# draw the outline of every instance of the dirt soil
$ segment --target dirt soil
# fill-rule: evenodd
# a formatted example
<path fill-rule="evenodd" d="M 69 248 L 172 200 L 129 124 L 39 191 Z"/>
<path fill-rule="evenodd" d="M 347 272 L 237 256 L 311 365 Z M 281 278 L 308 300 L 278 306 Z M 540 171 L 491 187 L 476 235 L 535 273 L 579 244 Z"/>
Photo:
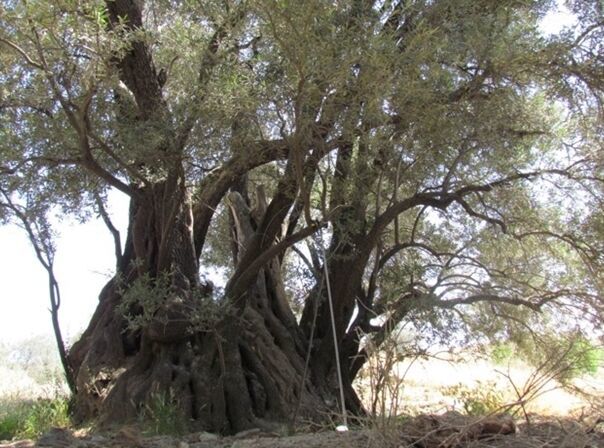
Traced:
<path fill-rule="evenodd" d="M 575 448 L 604 448 L 604 425 L 594 423 L 587 425 L 571 420 L 535 418 L 530 424 L 515 421 L 508 415 L 493 417 L 469 417 L 453 412 L 441 415 L 422 415 L 379 429 L 358 429 L 342 433 L 326 431 L 288 436 L 282 436 L 257 430 L 246 431 L 230 437 L 221 437 L 207 433 L 195 433 L 180 437 L 166 436 L 144 437 L 136 427 L 126 426 L 115 432 L 99 434 L 55 428 L 45 434 L 36 442 L 28 440 L 0 443 L 0 448 L 32 448 L 37 447 L 60 448 L 272 448 L 292 448 L 296 447 L 315 448 L 403 448 L 407 447 L 430 448 L 531 448 L 552 447 Z"/>

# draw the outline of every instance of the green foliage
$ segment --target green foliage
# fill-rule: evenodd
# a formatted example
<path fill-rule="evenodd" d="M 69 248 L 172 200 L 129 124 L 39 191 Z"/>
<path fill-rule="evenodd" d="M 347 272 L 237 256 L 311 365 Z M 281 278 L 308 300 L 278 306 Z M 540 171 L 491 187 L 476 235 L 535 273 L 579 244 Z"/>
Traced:
<path fill-rule="evenodd" d="M 24 438 L 35 439 L 53 427 L 66 427 L 71 424 L 69 414 L 69 404 L 67 399 L 63 397 L 57 397 L 53 399 L 41 399 L 32 402 L 28 401 L 18 401 L 6 400 L 0 403 L 0 440 L 18 438 Z"/>
<path fill-rule="evenodd" d="M 7 403 L 2 403 L 0 406 L 0 440 L 9 440 L 15 438 L 19 432 L 24 415 L 24 411 L 13 406 L 9 409 Z"/>
<path fill-rule="evenodd" d="M 140 418 L 143 426 L 150 433 L 156 435 L 181 435 L 187 432 L 188 428 L 187 420 L 183 416 L 177 400 L 172 393 L 155 393 L 151 398 L 140 414 Z"/>
<path fill-rule="evenodd" d="M 493 362 L 498 365 L 507 365 L 513 359 L 514 355 L 514 348 L 512 344 L 508 343 L 503 343 L 499 342 L 492 345 L 490 351 L 490 357 Z"/>
<path fill-rule="evenodd" d="M 604 349 L 600 346 L 596 345 L 579 332 L 563 332 L 555 334 L 548 332 L 533 338 L 527 337 L 518 340 L 515 344 L 517 356 L 538 369 L 550 371 L 552 378 L 564 384 L 582 376 L 595 374 L 604 362 Z"/>
<path fill-rule="evenodd" d="M 172 286 L 170 273 L 163 273 L 153 279 L 149 274 L 144 274 L 128 285 L 120 284 L 122 299 L 116 309 L 117 313 L 125 318 L 129 331 L 135 331 L 145 328 L 157 315 L 158 310 L 172 299 L 176 298 L 178 293 L 182 295 L 178 301 L 189 322 L 191 332 L 197 331 L 202 332 L 213 330 L 217 322 L 228 314 L 231 306 L 225 300 L 219 301 L 208 295 L 207 292 L 199 289 L 177 293 Z"/>
<path fill-rule="evenodd" d="M 598 370 L 604 363 L 604 348 L 595 346 L 595 345 L 585 337 L 580 337 L 573 341 L 572 342 L 568 350 L 568 357 L 572 365 L 572 375 L 575 376 L 592 375 L 596 374 Z"/>
<path fill-rule="evenodd" d="M 70 424 L 68 399 L 64 398 L 57 398 L 52 400 L 40 400 L 33 404 L 30 412 L 28 412 L 24 422 L 22 435 L 26 437 L 36 437 L 47 431 L 52 427 L 64 427 Z"/>
<path fill-rule="evenodd" d="M 156 278 L 152 278 L 147 272 L 136 279 L 129 285 L 120 284 L 120 288 L 122 299 L 117 309 L 117 313 L 123 316 L 127 321 L 128 327 L 131 331 L 135 331 L 145 327 L 152 319 L 162 303 L 164 303 L 171 290 L 169 273 L 163 273 Z"/>
<path fill-rule="evenodd" d="M 460 383 L 456 385 L 447 387 L 442 390 L 444 395 L 453 397 L 460 402 L 464 412 L 468 415 L 477 416 L 484 416 L 501 410 L 505 403 L 503 393 L 497 389 L 496 383 L 491 381 L 483 382 L 477 381 L 475 385 L 470 386 Z"/>

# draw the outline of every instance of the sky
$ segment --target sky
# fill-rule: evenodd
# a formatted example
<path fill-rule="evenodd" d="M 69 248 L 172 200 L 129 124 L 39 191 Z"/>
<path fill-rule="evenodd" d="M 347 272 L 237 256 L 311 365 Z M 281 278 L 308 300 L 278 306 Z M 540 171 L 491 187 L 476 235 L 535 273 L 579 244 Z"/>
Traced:
<path fill-rule="evenodd" d="M 54 226 L 60 235 L 56 242 L 55 272 L 61 290 L 62 302 L 58 316 L 67 341 L 81 333 L 90 319 L 98 301 L 98 294 L 113 273 L 115 264 L 113 238 L 102 220 L 95 219 L 83 224 L 68 219 Z M 52 329 L 49 308 L 48 281 L 45 269 L 40 265 L 24 230 L 14 225 L 0 226 L 0 322 L 0 343 L 15 343 L 36 335 L 52 335 Z M 128 205 L 127 198 L 121 193 L 110 194 L 110 207 L 113 221 L 125 240 Z"/>
<path fill-rule="evenodd" d="M 59 317 L 65 340 L 72 341 L 84 330 L 96 307 L 99 292 L 112 275 L 115 263 L 112 237 L 102 220 L 94 219 L 82 225 L 67 219 L 54 227 L 60 236 L 56 241 L 55 273 L 61 289 L 62 301 Z M 46 272 L 37 260 L 24 231 L 15 225 L 0 226 L 0 343 L 15 344 L 32 337 L 41 335 L 53 337 L 49 308 L 48 283 Z M 125 241 L 128 207 L 127 198 L 121 193 L 110 194 L 109 208 L 114 223 Z M 560 6 L 558 11 L 549 14 L 540 26 L 545 33 L 556 33 L 564 27 L 573 25 L 573 18 Z"/>

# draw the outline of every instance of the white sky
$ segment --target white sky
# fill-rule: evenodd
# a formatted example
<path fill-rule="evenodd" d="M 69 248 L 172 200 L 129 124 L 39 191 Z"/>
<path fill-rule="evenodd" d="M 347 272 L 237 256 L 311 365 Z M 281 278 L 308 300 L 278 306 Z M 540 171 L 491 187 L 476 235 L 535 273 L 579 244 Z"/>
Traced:
<path fill-rule="evenodd" d="M 113 271 L 115 262 L 112 237 L 100 218 L 84 224 L 64 223 L 54 229 L 60 233 L 55 264 L 55 272 L 60 285 L 63 299 L 59 317 L 66 341 L 84 330 L 95 309 L 99 292 Z M 50 318 L 46 273 L 38 262 L 23 230 L 15 226 L 0 226 L 0 342 L 13 343 L 37 335 L 53 336 Z M 576 21 L 562 6 L 557 12 L 550 13 L 542 23 L 542 31 L 549 34 L 574 25 Z M 111 196 L 111 210 L 114 215 L 114 222 L 125 240 L 127 201 L 123 195 L 117 193 Z"/>
<path fill-rule="evenodd" d="M 562 4 L 562 0 L 557 0 L 557 10 L 553 10 L 547 14 L 541 23 L 540 26 L 541 31 L 546 34 L 554 34 L 563 30 L 561 29 L 572 27 L 577 24 L 577 20 L 575 16 L 571 15 L 570 11 Z"/>
<path fill-rule="evenodd" d="M 115 261 L 112 237 L 105 225 L 99 218 L 84 224 L 65 222 L 55 228 L 61 234 L 56 242 L 57 252 L 55 260 L 55 272 L 61 289 L 62 303 L 59 316 L 65 339 L 68 340 L 82 331 L 94 312 L 98 298 L 98 293 L 114 271 Z M 15 225 L 0 227 L 0 322 L 0 342 L 12 343 L 39 334 L 53 336 L 49 309 L 48 282 L 46 272 L 37 260 L 25 232 Z M 128 204 L 124 195 L 118 193 L 111 195 L 112 218 L 125 240 Z"/>

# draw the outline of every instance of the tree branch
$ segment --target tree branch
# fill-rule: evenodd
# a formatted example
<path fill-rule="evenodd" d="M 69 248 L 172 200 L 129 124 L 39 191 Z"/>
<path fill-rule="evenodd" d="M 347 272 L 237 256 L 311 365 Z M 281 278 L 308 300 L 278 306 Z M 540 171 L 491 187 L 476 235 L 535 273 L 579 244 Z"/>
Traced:
<path fill-rule="evenodd" d="M 100 196 L 98 193 L 94 192 L 93 194 L 100 215 L 105 224 L 112 235 L 114 242 L 114 247 L 116 259 L 116 266 L 121 266 L 122 257 L 121 242 L 121 238 L 120 233 L 117 229 L 113 224 Z"/>
<path fill-rule="evenodd" d="M 120 76 L 122 80 L 132 93 L 136 101 L 140 115 L 143 119 L 147 119 L 157 114 L 164 109 L 161 87 L 149 47 L 140 39 L 133 39 L 125 34 L 124 39 L 130 41 L 130 49 L 117 63 L 120 70 Z M 143 30 L 142 12 L 139 6 L 141 2 L 130 0 L 106 0 L 105 4 L 109 15 L 109 25 L 113 30 L 123 29 L 125 33 Z"/>
<path fill-rule="evenodd" d="M 44 65 L 38 62 L 34 61 L 32 57 L 17 44 L 5 38 L 0 37 L 0 41 L 14 50 L 22 56 L 29 65 L 40 70 L 45 71 Z"/>
<path fill-rule="evenodd" d="M 236 303 L 248 288 L 250 282 L 254 281 L 259 270 L 272 259 L 279 255 L 283 251 L 294 244 L 306 238 L 314 233 L 320 228 L 326 226 L 326 222 L 312 224 L 285 238 L 279 242 L 271 246 L 258 255 L 241 273 L 239 276 L 233 276 L 225 288 L 225 296 L 228 297 Z"/>

